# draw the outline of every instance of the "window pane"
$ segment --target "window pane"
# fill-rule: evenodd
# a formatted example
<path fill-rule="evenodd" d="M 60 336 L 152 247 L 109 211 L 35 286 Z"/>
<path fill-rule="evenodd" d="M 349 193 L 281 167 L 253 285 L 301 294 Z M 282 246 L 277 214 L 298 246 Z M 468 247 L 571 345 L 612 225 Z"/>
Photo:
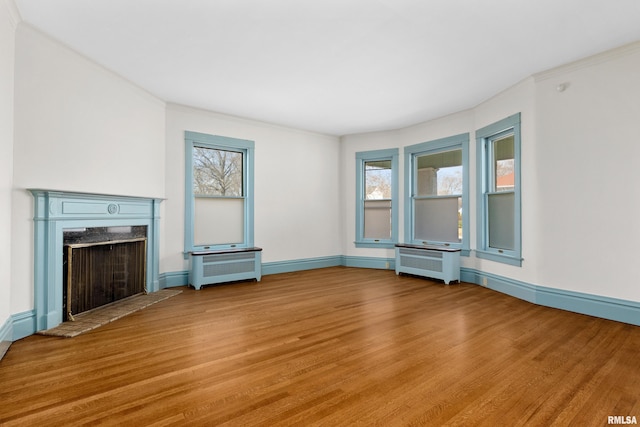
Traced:
<path fill-rule="evenodd" d="M 515 208 L 515 193 L 509 192 L 507 193 L 498 193 L 488 195 L 488 227 L 489 247 L 499 249 L 514 250 L 515 244 L 514 234 Z"/>
<path fill-rule="evenodd" d="M 371 200 L 364 202 L 364 238 L 379 239 L 391 239 L 391 200 Z"/>
<path fill-rule="evenodd" d="M 244 240 L 244 198 L 195 197 L 194 228 L 194 245 L 204 245 L 227 244 L 242 243 Z"/>
<path fill-rule="evenodd" d="M 461 205 L 462 201 L 461 197 L 444 197 L 440 198 L 420 199 L 415 200 L 415 239 L 419 240 L 458 243 L 461 242 Z"/>
<path fill-rule="evenodd" d="M 420 156 L 416 157 L 418 170 L 417 179 L 417 188 L 416 195 L 420 196 L 449 195 L 461 195 L 463 187 L 462 166 L 462 150 L 454 150 L 450 151 Z"/>
<path fill-rule="evenodd" d="M 515 185 L 514 136 L 514 134 L 492 141 L 493 165 L 493 179 L 492 192 L 507 191 L 513 191 Z"/>
<path fill-rule="evenodd" d="M 370 200 L 391 199 L 392 177 L 391 160 L 386 160 L 382 161 L 369 161 L 365 162 L 365 199 Z"/>
<path fill-rule="evenodd" d="M 228 151 L 201 147 L 193 147 L 193 191 L 195 195 L 223 196 L 238 197 L 243 196 L 243 154 L 239 152 Z"/>

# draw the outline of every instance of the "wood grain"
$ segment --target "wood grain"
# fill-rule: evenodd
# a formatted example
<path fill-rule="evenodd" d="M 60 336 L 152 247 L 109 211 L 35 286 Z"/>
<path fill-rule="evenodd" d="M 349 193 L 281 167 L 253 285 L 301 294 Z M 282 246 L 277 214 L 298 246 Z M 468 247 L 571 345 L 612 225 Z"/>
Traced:
<path fill-rule="evenodd" d="M 261 281 L 206 287 L 199 291 L 185 288 L 183 293 L 76 338 L 31 336 L 14 343 L 0 363 L 0 425 L 221 425 L 238 426 L 340 425 L 391 426 L 418 425 L 607 426 L 607 415 L 640 416 L 640 327 L 534 305 L 472 284 L 449 285 L 385 271 L 340 267 L 266 276 Z"/>

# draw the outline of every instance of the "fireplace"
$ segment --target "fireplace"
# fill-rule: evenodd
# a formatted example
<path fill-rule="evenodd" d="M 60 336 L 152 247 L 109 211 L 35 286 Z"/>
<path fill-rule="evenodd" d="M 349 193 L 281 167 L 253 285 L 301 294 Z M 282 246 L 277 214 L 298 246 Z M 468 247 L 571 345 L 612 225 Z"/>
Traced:
<path fill-rule="evenodd" d="M 155 292 L 159 290 L 159 210 L 161 199 L 31 189 L 34 199 L 34 295 L 35 331 L 53 328 L 69 318 L 68 313 L 73 315 L 100 305 L 142 292 Z M 78 280 L 86 289 L 101 288 L 102 296 L 94 297 L 95 290 L 68 290 L 69 278 Z M 75 271 L 79 263 L 97 268 L 92 273 Z M 129 260 L 123 263 L 123 256 Z"/>
<path fill-rule="evenodd" d="M 128 297 L 146 292 L 146 253 L 147 247 L 146 226 L 128 226 L 126 227 L 100 227 L 73 229 L 64 229 L 63 234 L 63 320 L 75 320 L 73 316 Z"/>

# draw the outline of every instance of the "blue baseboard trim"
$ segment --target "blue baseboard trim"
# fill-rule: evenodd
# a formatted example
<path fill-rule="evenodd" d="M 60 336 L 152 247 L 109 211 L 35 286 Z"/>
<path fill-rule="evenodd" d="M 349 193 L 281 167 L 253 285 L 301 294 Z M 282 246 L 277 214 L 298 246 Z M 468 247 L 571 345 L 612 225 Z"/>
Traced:
<path fill-rule="evenodd" d="M 348 267 L 367 268 L 376 269 L 395 270 L 395 258 L 362 257 L 350 256 L 343 256 L 342 265 Z"/>
<path fill-rule="evenodd" d="M 188 284 L 188 271 L 178 271 L 176 272 L 167 272 L 159 274 L 159 289 L 171 288 L 172 287 L 184 286 Z"/>
<path fill-rule="evenodd" d="M 0 361 L 3 357 L 10 346 L 13 340 L 13 323 L 11 319 L 12 318 L 8 318 L 0 328 Z"/>
<path fill-rule="evenodd" d="M 32 335 L 36 332 L 36 319 L 35 310 L 31 310 L 25 312 L 19 313 L 12 315 L 13 337 L 13 341 Z"/>
<path fill-rule="evenodd" d="M 330 257 L 325 257 L 302 259 L 296 260 L 262 263 L 262 276 L 266 275 L 283 273 L 307 270 L 331 267 L 343 265 L 342 256 L 328 256 Z"/>
<path fill-rule="evenodd" d="M 535 304 L 640 326 L 640 302 L 631 301 L 535 285 L 501 276 L 469 268 L 461 267 L 461 281 L 482 286 Z M 262 275 L 276 274 L 338 266 L 395 270 L 395 258 L 358 257 L 350 256 L 331 256 L 324 257 L 266 263 L 262 263 Z M 0 360 L 12 342 L 36 333 L 36 322 L 35 309 L 12 315 L 0 328 Z M 178 271 L 159 274 L 159 289 L 188 285 L 188 271 Z"/>
<path fill-rule="evenodd" d="M 638 326 L 640 326 L 640 303 L 631 301 L 613 298 L 557 289 L 537 286 L 536 304 L 542 305 L 597 317 L 613 320 Z"/>
<path fill-rule="evenodd" d="M 640 302 L 631 301 L 559 289 L 530 284 L 501 276 L 461 267 L 461 281 L 476 284 L 535 304 L 559 309 L 640 326 Z"/>

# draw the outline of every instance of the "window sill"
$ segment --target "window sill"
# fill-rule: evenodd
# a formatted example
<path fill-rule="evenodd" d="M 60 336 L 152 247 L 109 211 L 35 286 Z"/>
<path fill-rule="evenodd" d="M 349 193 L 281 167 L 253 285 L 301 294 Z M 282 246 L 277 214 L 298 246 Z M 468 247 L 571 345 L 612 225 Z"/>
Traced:
<path fill-rule="evenodd" d="M 502 254 L 475 249 L 475 253 L 477 258 L 485 259 L 514 266 L 521 267 L 522 265 L 523 258 L 506 254 Z"/>
<path fill-rule="evenodd" d="M 391 249 L 395 248 L 395 242 L 390 241 L 378 242 L 361 241 L 358 241 L 354 242 L 356 248 L 380 248 Z"/>

